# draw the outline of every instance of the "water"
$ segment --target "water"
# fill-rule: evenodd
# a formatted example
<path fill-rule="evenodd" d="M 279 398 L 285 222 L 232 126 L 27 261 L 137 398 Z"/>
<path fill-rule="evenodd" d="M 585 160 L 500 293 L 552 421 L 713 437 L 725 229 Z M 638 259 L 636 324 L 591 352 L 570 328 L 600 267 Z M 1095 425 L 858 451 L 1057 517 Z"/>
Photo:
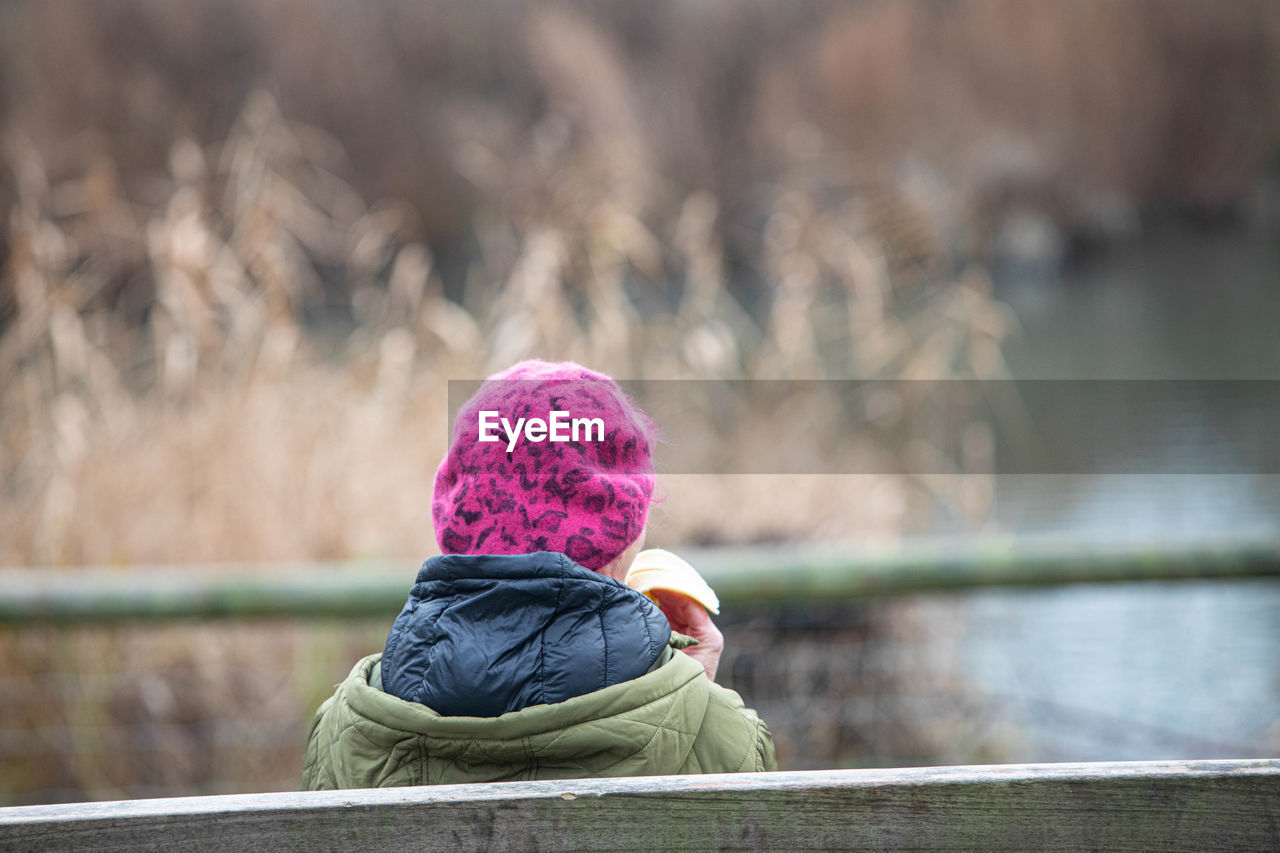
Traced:
<path fill-rule="evenodd" d="M 1227 582 L 1146 583 L 1115 586 L 1090 585 L 1042 591 L 991 590 L 972 595 L 963 602 L 967 625 L 960 641 L 964 669 L 991 716 L 1011 724 L 1017 734 L 1005 746 L 1005 761 L 1072 761 L 1255 757 L 1280 754 L 1280 581 L 1252 580 Z"/>
<path fill-rule="evenodd" d="M 1280 755 L 1280 579 L 1273 581 L 1199 582 L 1076 587 L 1034 591 L 990 590 L 950 599 L 966 626 L 958 639 L 958 659 L 972 687 L 985 697 L 989 713 L 1010 726 L 1005 761 L 1118 760 Z M 1023 331 L 1006 349 L 1010 371 L 1018 379 L 1280 379 L 1280 244 L 1253 234 L 1168 234 L 1056 276 L 1013 274 L 997 278 L 997 294 L 1011 306 Z M 1006 476 L 996 480 L 995 527 L 1029 536 L 1046 534 L 1099 542 L 1280 537 L 1280 477 L 1255 475 L 1095 475 L 1091 476 Z M 1195 431 L 1210 414 L 1192 409 L 1170 413 L 1170 424 Z"/>
<path fill-rule="evenodd" d="M 1280 243 L 1247 233 L 1169 234 L 1091 261 L 1058 276 L 1008 274 L 997 278 L 997 294 L 1013 309 L 1022 331 L 1006 347 L 1010 373 L 1018 379 L 1280 379 L 1280 339 L 1275 322 L 1280 316 Z M 1098 538 L 1206 537 L 1280 535 L 1280 476 L 1155 474 L 1143 476 L 1061 477 L 1003 476 L 996 484 L 995 525 L 1007 531 L 1060 533 Z M 1168 414 L 1169 431 L 1210 433 L 1211 413 L 1190 406 Z M 1209 446 L 1198 450 L 1230 456 L 1234 448 Z M 1171 469 L 1182 460 L 1169 458 Z"/>
<path fill-rule="evenodd" d="M 1276 335 L 1275 319 L 1280 316 L 1280 241 L 1247 232 L 1214 233 L 1168 233 L 1079 264 L 1066 271 L 1049 275 L 1010 270 L 996 276 L 996 294 L 1013 308 L 1023 331 L 1005 349 L 1014 378 L 1039 379 L 1280 379 L 1280 336 Z"/>

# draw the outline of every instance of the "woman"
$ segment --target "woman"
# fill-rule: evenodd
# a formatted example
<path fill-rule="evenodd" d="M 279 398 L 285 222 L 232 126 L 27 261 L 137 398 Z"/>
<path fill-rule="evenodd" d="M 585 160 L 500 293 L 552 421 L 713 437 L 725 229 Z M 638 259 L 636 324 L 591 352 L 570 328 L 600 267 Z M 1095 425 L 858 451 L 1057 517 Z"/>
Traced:
<path fill-rule="evenodd" d="M 344 788 L 540 779 L 774 770 L 776 763 L 770 731 L 735 693 L 713 683 L 723 639 L 704 609 L 686 597 L 663 598 L 662 609 L 620 582 L 643 541 L 655 480 L 652 459 L 653 425 L 611 379 L 572 363 L 524 362 L 489 378 L 457 414 L 451 447 L 436 474 L 432 512 L 441 555 L 425 562 L 381 654 L 363 658 L 317 712 L 307 743 L 303 782 L 306 789 Z M 555 411 L 600 427 L 565 436 L 546 429 Z M 488 427 L 501 422 L 507 435 L 494 436 Z"/>

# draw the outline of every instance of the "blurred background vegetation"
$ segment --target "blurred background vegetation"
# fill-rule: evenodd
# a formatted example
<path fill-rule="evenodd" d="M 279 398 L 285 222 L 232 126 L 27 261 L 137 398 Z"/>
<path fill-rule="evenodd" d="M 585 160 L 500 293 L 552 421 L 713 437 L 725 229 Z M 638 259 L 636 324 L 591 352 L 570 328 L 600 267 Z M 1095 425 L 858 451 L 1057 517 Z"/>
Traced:
<path fill-rule="evenodd" d="M 13 0 L 0 4 L 0 554 L 0 564 L 31 568 L 404 557 L 406 589 L 416 561 L 435 550 L 428 512 L 432 475 L 446 445 L 446 378 L 475 378 L 524 357 L 569 358 L 629 378 L 1274 377 L 1280 360 L 1271 319 L 1280 307 L 1280 6 L 1270 0 L 1186 3 L 1145 0 L 766 2 L 456 2 Z M 8 630 L 0 636 L 2 795 L 16 801 L 291 787 L 307 715 L 357 656 L 380 647 L 386 623 L 338 627 L 282 625 Z M 1220 718 L 1145 723 L 1154 741 L 1091 741 L 1076 752 L 1028 733 L 955 662 L 970 616 L 1010 613 L 986 599 L 971 606 L 915 599 L 868 608 L 730 616 L 728 677 L 774 726 L 787 767 L 987 760 L 1132 751 L 1140 758 L 1276 750 L 1279 684 L 1243 696 L 1248 729 L 1231 738 L 1187 740 Z M 1157 536 L 1191 527 L 1274 532 L 1274 482 L 1194 482 L 1190 507 L 1168 504 L 1170 489 L 1086 482 L 994 483 L 986 427 L 975 423 L 964 443 L 937 437 L 957 476 L 670 476 L 649 538 L 667 545 L 811 539 L 888 540 L 914 533 L 1108 524 Z M 1272 662 L 1273 588 L 1249 654 Z M 1239 621 L 1236 602 L 1203 618 L 1209 634 Z M 1093 710 L 1084 728 L 1134 731 L 1130 724 Z M 754 425 L 756 438 L 785 429 L 780 422 Z M 1065 622 L 1064 637 L 1096 629 Z M 1024 702 L 1023 717 L 1053 717 Z"/>

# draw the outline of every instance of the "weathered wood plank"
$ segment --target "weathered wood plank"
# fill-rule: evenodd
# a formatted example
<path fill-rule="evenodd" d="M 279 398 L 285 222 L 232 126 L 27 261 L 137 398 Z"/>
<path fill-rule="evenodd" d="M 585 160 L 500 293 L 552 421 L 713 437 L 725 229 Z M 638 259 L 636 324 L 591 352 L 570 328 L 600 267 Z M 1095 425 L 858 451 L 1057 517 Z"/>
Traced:
<path fill-rule="evenodd" d="M 1280 760 L 986 766 L 552 781 L 328 792 L 283 793 L 130 801 L 0 809 L 0 849 L 29 851 L 104 850 L 134 851 L 367 850 L 391 851 L 515 849 L 553 850 L 742 849 L 1115 850 L 1280 850 Z"/>
<path fill-rule="evenodd" d="M 814 545 L 682 551 L 716 589 L 721 601 L 732 605 L 862 599 L 872 596 L 960 590 L 983 586 L 1022 586 L 1154 580 L 1280 578 L 1280 544 L 1272 540 L 1091 545 L 1073 541 L 989 539 L 974 541 L 905 544 L 867 549 Z M 394 617 L 402 605 L 417 568 L 412 562 L 382 560 L 327 564 L 255 566 L 159 566 L 130 569 L 0 569 L 0 624 L 77 624 L 160 619 Z"/>

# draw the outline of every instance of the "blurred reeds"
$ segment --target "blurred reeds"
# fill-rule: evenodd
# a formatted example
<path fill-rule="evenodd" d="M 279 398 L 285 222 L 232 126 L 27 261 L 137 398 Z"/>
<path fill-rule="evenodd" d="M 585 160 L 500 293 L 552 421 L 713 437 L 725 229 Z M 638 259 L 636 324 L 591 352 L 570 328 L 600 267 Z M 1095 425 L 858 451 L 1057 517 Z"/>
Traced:
<path fill-rule="evenodd" d="M 531 222 L 507 221 L 477 235 L 483 247 L 457 300 L 447 297 L 427 246 L 405 238 L 404 207 L 393 203 L 368 204 L 340 177 L 341 147 L 313 128 L 286 121 L 269 95 L 255 92 L 226 140 L 207 149 L 186 138 L 174 142 L 164 196 L 148 211 L 124 196 L 111 161 L 95 161 L 84 174 L 52 184 L 35 157 L 22 162 L 6 274 L 14 299 L 0 348 L 0 432 L 5 443 L 0 559 L 10 564 L 104 564 L 417 554 L 432 547 L 425 509 L 446 433 L 445 378 L 477 377 L 525 357 L 570 358 L 631 378 L 817 378 L 842 375 L 928 377 L 1000 375 L 999 344 L 1009 325 L 980 271 L 901 284 L 892 277 L 880 236 L 859 220 L 855 199 L 801 175 L 777 188 L 766 209 L 758 266 L 760 278 L 775 282 L 773 296 L 753 310 L 729 289 L 715 199 L 701 191 L 680 200 L 672 219 L 653 226 L 566 164 L 545 165 L 547 181 L 583 181 Z M 725 520 L 715 484 L 698 483 L 660 523 L 671 540 L 813 535 L 838 522 L 846 535 L 900 530 L 911 507 L 902 495 L 888 499 L 871 477 L 844 496 L 833 479 L 789 492 L 790 515 L 768 498 L 777 488 L 765 478 L 751 485 L 767 507 L 739 501 L 741 517 Z M 786 411 L 721 440 L 768 443 L 786 437 Z M 541 167 L 532 154 L 512 160 L 528 170 Z M 835 508 L 825 516 L 812 514 L 816 504 Z"/>
<path fill-rule="evenodd" d="M 1123 236 L 1160 204 L 1212 210 L 1242 204 L 1280 147 L 1280 6 L 1265 0 L 1194 4 L 989 0 L 774 4 L 657 2 L 640 13 L 625 3 L 383 3 L 369 10 L 334 1 L 60 3 L 8 3 L 0 13 L 0 206 L 8 217 L 0 242 L 0 563 L 57 564 L 416 554 L 431 546 L 423 518 L 431 472 L 443 446 L 441 377 L 482 375 L 522 357 L 574 358 L 624 377 L 996 376 L 1009 319 L 989 298 L 981 262 L 1004 253 L 1052 256 L 1061 241 Z M 894 533 L 919 521 L 926 507 L 898 484 L 867 482 L 842 499 L 846 512 L 805 523 L 770 510 L 729 524 L 674 512 L 660 517 L 673 539 L 825 534 Z M 966 514 L 982 514 L 981 494 L 968 497 Z"/>
<path fill-rule="evenodd" d="M 1018 242 L 1028 210 L 1070 239 L 1122 238 L 1151 205 L 1217 210 L 1239 204 L 1277 149 L 1280 7 L 1266 0 L 1205 4 L 986 1 L 819 3 L 350 3 L 321 0 L 80 3 L 57 0 L 0 6 L 0 211 L 0 564 L 38 566 L 406 556 L 406 569 L 435 548 L 428 513 L 432 475 L 445 447 L 447 377 L 476 378 L 524 357 L 573 358 L 622 378 L 999 377 L 1010 316 L 992 297 L 983 262 Z M 376 650 L 380 628 L 352 628 L 341 643 L 326 628 L 258 626 L 0 634 L 6 702 L 3 795 L 72 798 L 277 787 L 298 754 L 307 713 L 360 652 Z M 968 477 L 668 477 L 650 541 L 665 543 L 897 536 L 942 507 L 981 520 L 990 502 L 989 441 L 977 423 L 964 437 L 936 434 L 927 448 Z M 925 730 L 868 699 L 877 734 L 836 707 L 772 722 L 795 765 L 930 759 L 967 732 L 964 720 Z M 843 697 L 920 693 L 923 670 L 859 654 L 868 639 L 910 623 L 889 617 L 870 628 L 832 631 L 785 661 L 849 661 L 777 689 L 805 697 L 838 676 Z M 731 437 L 743 454 L 789 433 L 782 412 Z M 216 722 L 250 717 L 231 737 L 277 739 L 271 754 L 229 747 Z M 902 402 L 879 399 L 865 414 L 891 426 Z M 768 640 L 768 625 L 738 634 L 744 655 Z M 748 697 L 793 710 L 766 686 Z"/>

